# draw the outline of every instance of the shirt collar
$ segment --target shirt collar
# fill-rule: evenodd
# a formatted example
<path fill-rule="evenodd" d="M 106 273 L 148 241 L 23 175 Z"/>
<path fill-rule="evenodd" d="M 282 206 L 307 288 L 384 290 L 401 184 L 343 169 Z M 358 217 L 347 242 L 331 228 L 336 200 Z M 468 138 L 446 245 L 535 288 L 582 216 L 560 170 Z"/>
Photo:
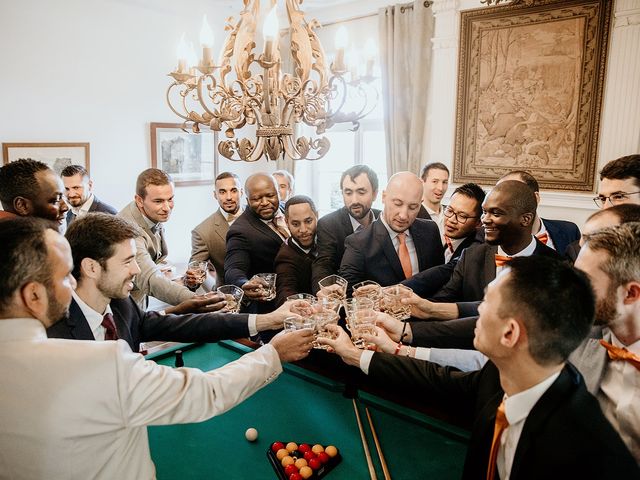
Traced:
<path fill-rule="evenodd" d="M 90 208 L 92 205 L 94 201 L 94 194 L 91 193 L 87 200 L 79 207 L 71 207 L 71 210 L 77 217 L 81 211 L 85 213 L 88 213 Z"/>
<path fill-rule="evenodd" d="M 504 404 L 505 402 L 505 414 L 510 425 L 513 425 L 525 419 L 538 401 L 560 375 L 560 370 L 534 386 L 528 389 L 509 397 L 505 395 Z"/>
<path fill-rule="evenodd" d="M 314 236 L 314 241 L 312 247 L 310 248 L 305 248 L 300 245 L 293 237 L 289 237 L 287 241 L 288 242 L 292 242 L 295 246 L 301 250 L 306 254 L 309 254 L 310 252 L 313 248 L 315 245 L 316 239 Z"/>
<path fill-rule="evenodd" d="M 280 210 L 278 209 L 276 213 L 272 219 L 267 220 L 261 219 L 263 218 L 258 217 L 262 222 L 268 225 L 269 224 L 273 222 L 277 219 L 279 220 L 281 219 L 283 224 L 284 222 L 285 224 L 284 213 Z"/>
<path fill-rule="evenodd" d="M 349 217 L 354 233 L 361 225 L 364 227 L 362 224 L 349 213 Z M 370 210 L 368 215 L 371 223 L 376 220 L 373 210 Z"/>
<path fill-rule="evenodd" d="M 510 255 L 505 252 L 504 251 L 501 246 L 498 246 L 498 254 L 500 255 L 512 257 L 527 257 L 532 255 L 537 245 L 536 238 L 532 236 L 530 244 L 521 251 L 514 254 Z"/>
<path fill-rule="evenodd" d="M 112 314 L 112 311 L 109 304 L 107 306 L 105 310 L 102 314 L 96 311 L 88 305 L 79 297 L 75 291 L 71 294 L 78 305 L 86 319 L 92 331 L 95 331 L 96 328 L 102 324 L 103 318 L 107 313 Z"/>
<path fill-rule="evenodd" d="M 219 208 L 219 211 L 228 223 L 233 223 L 229 221 L 229 217 L 231 214 L 225 211 L 221 208 Z M 235 214 L 233 214 L 234 216 L 233 222 L 234 221 L 243 213 L 243 210 L 241 206 Z"/>
<path fill-rule="evenodd" d="M 428 214 L 434 216 L 439 216 L 442 214 L 443 210 L 443 206 L 441 205 L 440 211 L 438 212 L 435 211 L 423 204 L 424 207 Z"/>
<path fill-rule="evenodd" d="M 640 339 L 630 345 L 625 345 L 617 338 L 613 332 L 610 332 L 611 338 L 611 344 L 618 347 L 624 348 L 633 353 L 640 356 Z"/>
<path fill-rule="evenodd" d="M 46 331 L 44 326 L 39 320 L 32 318 L 14 318 L 12 319 L 4 319 L 0 320 L 0 343 L 16 341 L 41 341 L 47 339 Z"/>
<path fill-rule="evenodd" d="M 383 225 L 384 225 L 388 232 L 392 241 L 397 237 L 399 233 L 391 229 L 385 220 L 383 215 L 380 215 L 380 220 Z M 410 232 L 409 229 L 408 229 L 403 232 L 403 233 L 407 234 L 405 238 L 411 238 Z"/>
<path fill-rule="evenodd" d="M 140 212 L 149 229 L 153 232 L 155 233 L 157 230 L 157 225 L 160 223 L 158 222 L 154 222 L 147 217 L 143 212 Z"/>
<path fill-rule="evenodd" d="M 534 235 L 537 236 L 538 236 L 544 233 L 548 233 L 548 232 L 545 225 L 543 220 L 540 217 L 540 227 L 539 231 Z"/>

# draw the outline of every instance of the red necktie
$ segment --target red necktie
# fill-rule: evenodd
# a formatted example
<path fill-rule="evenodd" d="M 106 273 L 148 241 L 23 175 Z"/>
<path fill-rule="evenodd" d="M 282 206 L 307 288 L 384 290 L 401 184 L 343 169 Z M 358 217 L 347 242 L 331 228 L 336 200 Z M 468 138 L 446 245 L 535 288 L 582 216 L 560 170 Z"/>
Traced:
<path fill-rule="evenodd" d="M 453 245 L 451 240 L 448 236 L 444 236 L 445 242 L 448 248 L 451 253 L 454 253 L 454 250 Z"/>
<path fill-rule="evenodd" d="M 497 457 L 500 446 L 500 439 L 503 432 L 509 425 L 505 412 L 504 399 L 497 409 L 493 437 L 487 471 L 487 480 L 494 480 L 495 476 Z"/>
<path fill-rule="evenodd" d="M 536 235 L 536 238 L 541 242 L 546 245 L 547 245 L 548 240 L 548 236 L 547 232 L 543 232 Z"/>
<path fill-rule="evenodd" d="M 117 340 L 118 336 L 116 326 L 113 317 L 111 313 L 104 314 L 103 320 L 101 324 L 105 329 L 105 340 Z"/>
<path fill-rule="evenodd" d="M 412 269 L 410 255 L 407 248 L 406 243 L 406 233 L 402 232 L 397 235 L 399 242 L 398 254 L 405 278 L 410 278 L 412 275 Z"/>
<path fill-rule="evenodd" d="M 497 254 L 495 254 L 495 261 L 496 267 L 501 267 L 505 266 L 508 262 L 512 260 L 513 257 L 505 256 Z"/>
<path fill-rule="evenodd" d="M 620 360 L 627 361 L 637 369 L 640 370 L 640 357 L 629 351 L 623 347 L 618 347 L 611 344 L 603 340 L 600 340 L 600 344 L 607 349 L 609 358 L 612 360 Z"/>

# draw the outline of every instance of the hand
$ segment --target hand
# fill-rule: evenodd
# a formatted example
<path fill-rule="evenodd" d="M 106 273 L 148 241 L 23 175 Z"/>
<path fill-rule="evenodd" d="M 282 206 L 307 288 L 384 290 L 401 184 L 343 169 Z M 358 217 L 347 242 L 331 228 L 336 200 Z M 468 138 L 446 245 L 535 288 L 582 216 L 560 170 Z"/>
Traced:
<path fill-rule="evenodd" d="M 267 283 L 263 280 L 259 278 L 253 278 L 242 285 L 245 296 L 251 300 L 258 301 L 265 301 L 268 291 L 266 287 L 268 287 Z"/>
<path fill-rule="evenodd" d="M 404 335 L 403 342 L 410 342 L 412 339 L 412 333 L 411 326 L 408 322 L 405 329 L 404 325 L 405 322 L 398 320 L 391 316 L 385 313 L 378 313 L 376 320 L 377 326 L 381 327 L 390 338 L 392 341 L 396 342 L 400 341 L 400 337 L 402 333 L 403 327 L 405 330 Z"/>
<path fill-rule="evenodd" d="M 215 293 L 210 293 L 203 295 L 196 295 L 189 299 L 175 306 L 168 308 L 164 311 L 168 314 L 202 313 L 208 313 L 218 311 L 224 308 L 227 303 L 223 294 Z"/>
<path fill-rule="evenodd" d="M 427 300 L 422 298 L 416 294 L 412 292 L 408 298 L 404 298 L 400 301 L 405 305 L 407 304 L 411 305 L 411 315 L 416 318 L 425 319 L 431 318 L 433 315 L 433 303 Z"/>
<path fill-rule="evenodd" d="M 317 292 L 316 296 L 319 298 L 343 298 L 344 296 L 343 291 L 343 287 L 338 284 L 334 284 L 326 287 L 321 287 L 319 291 Z"/>
<path fill-rule="evenodd" d="M 377 335 L 372 335 L 364 333 L 362 335 L 363 340 L 368 344 L 373 344 L 377 346 L 377 351 L 381 351 L 387 353 L 395 353 L 397 345 L 397 342 L 393 341 L 387 334 L 383 328 L 376 326 Z"/>
<path fill-rule="evenodd" d="M 290 317 L 296 317 L 300 316 L 291 309 L 296 305 L 296 303 L 301 302 L 308 303 L 303 300 L 297 300 L 293 301 L 287 301 L 274 311 L 266 314 L 259 314 L 256 319 L 256 326 L 258 331 L 269 330 L 277 330 L 283 328 L 284 319 Z"/>
<path fill-rule="evenodd" d="M 312 329 L 301 329 L 301 330 L 282 332 L 273 337 L 269 343 L 275 348 L 282 363 L 300 360 L 308 355 L 312 348 L 312 342 L 314 338 Z"/>
<path fill-rule="evenodd" d="M 336 325 L 325 325 L 327 330 L 336 335 L 335 339 L 324 337 L 319 337 L 316 339 L 317 343 L 329 346 L 329 352 L 334 352 L 340 356 L 343 360 L 347 364 L 359 367 L 360 363 L 360 357 L 362 353 L 352 342 L 348 334 L 340 327 Z"/>

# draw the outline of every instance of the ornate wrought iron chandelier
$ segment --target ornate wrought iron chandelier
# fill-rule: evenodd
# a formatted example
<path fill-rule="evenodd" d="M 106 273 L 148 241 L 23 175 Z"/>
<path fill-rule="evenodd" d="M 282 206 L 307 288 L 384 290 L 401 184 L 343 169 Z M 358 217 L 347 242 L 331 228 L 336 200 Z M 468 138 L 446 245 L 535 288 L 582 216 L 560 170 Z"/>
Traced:
<path fill-rule="evenodd" d="M 260 6 L 260 0 L 243 0 L 244 6 L 238 22 L 228 18 L 225 28 L 228 32 L 218 66 L 212 60 L 213 34 L 204 17 L 200 36 L 202 56 L 198 61 L 192 48 L 190 53 L 183 36 L 178 51 L 179 59 L 177 69 L 169 74 L 174 80 L 167 90 L 166 98 L 171 110 L 184 120 L 183 127 L 199 134 L 201 126 L 224 132 L 226 139 L 219 142 L 217 151 L 228 159 L 242 161 L 256 161 L 263 157 L 273 160 L 286 156 L 295 160 L 304 159 L 315 160 L 323 157 L 331 147 L 327 137 L 313 137 L 297 136 L 296 125 L 302 123 L 313 127 L 318 136 L 337 123 L 351 123 L 353 129 L 357 129 L 360 120 L 374 109 L 378 100 L 378 91 L 372 86 L 374 49 L 367 61 L 366 71 L 359 75 L 354 65 L 349 71 L 345 62 L 346 30 L 342 26 L 336 34 L 336 57 L 328 69 L 324 50 L 314 30 L 321 25 L 314 19 L 308 23 L 299 7 L 303 0 L 286 0 L 286 10 L 289 21 L 288 33 L 292 67 L 290 72 L 283 72 L 278 21 L 276 13 L 277 0 L 271 0 L 271 9 L 266 17 L 262 30 L 264 41 L 263 53 L 254 53 Z M 255 141 L 249 138 L 236 139 L 236 130 L 248 125 L 255 126 Z M 346 104 L 355 105 L 354 111 L 343 112 Z"/>

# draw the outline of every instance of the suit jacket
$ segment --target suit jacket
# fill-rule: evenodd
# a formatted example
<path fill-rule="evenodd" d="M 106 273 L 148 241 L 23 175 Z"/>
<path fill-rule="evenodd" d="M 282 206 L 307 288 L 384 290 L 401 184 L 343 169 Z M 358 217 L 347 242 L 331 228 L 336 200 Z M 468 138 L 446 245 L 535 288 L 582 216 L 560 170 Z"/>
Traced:
<path fill-rule="evenodd" d="M 131 296 L 142 309 L 146 307 L 146 296 L 150 295 L 171 305 L 176 305 L 192 297 L 194 294 L 185 287 L 170 280 L 161 272 L 158 266 L 166 257 L 168 253 L 167 244 L 163 241 L 159 242 L 156 236 L 149 227 L 142 214 L 133 201 L 117 214 L 138 227 L 142 234 L 136 240 L 136 259 L 141 271 L 136 277 L 134 283 L 134 288 L 131 292 Z"/>
<path fill-rule="evenodd" d="M 429 297 L 434 294 L 448 282 L 459 259 L 465 249 L 470 246 L 479 242 L 474 231 L 472 235 L 467 237 L 458 245 L 451 258 L 447 263 L 426 269 L 403 281 L 402 284 L 412 289 L 418 295 L 424 298 Z"/>
<path fill-rule="evenodd" d="M 595 398 L 587 392 L 582 376 L 571 364 L 567 364 L 555 381 L 534 406 L 526 419 L 515 453 L 510 478 L 514 480 L 548 478 L 592 478 L 605 479 L 638 478 L 640 470 L 616 432 L 603 415 Z M 504 395 L 496 366 L 490 361 L 479 371 L 465 373 L 411 358 L 375 353 L 369 367 L 369 376 L 389 388 L 398 390 L 403 388 L 423 398 L 432 399 L 449 413 L 466 418 L 473 426 L 462 479 L 485 479 L 494 428 L 496 410 Z"/>
<path fill-rule="evenodd" d="M 477 308 L 483 297 L 485 288 L 496 276 L 495 254 L 498 250 L 498 246 L 486 244 L 475 244 L 463 251 L 450 279 L 445 286 L 432 297 L 433 302 L 455 302 L 458 306 L 460 318 L 478 315 Z M 557 252 L 536 239 L 536 247 L 532 255 L 541 255 L 562 258 Z"/>
<path fill-rule="evenodd" d="M 124 341 L 92 342 L 47 338 L 43 325 L 35 319 L 5 319 L 0 322 L 0 376 L 5 394 L 0 395 L 0 442 L 2 453 L 0 477 L 13 479 L 34 478 L 65 479 L 154 479 L 156 474 L 150 454 L 146 426 L 200 422 L 229 410 L 275 379 L 282 370 L 277 352 L 271 345 L 267 345 L 211 372 L 203 372 L 195 368 L 173 368 L 159 365 L 130 350 Z"/>
<path fill-rule="evenodd" d="M 312 263 L 315 257 L 312 252 L 306 253 L 297 245 L 292 242 L 290 238 L 287 242 L 283 243 L 276 257 L 274 265 L 275 271 L 277 275 L 276 282 L 276 288 L 277 292 L 276 301 L 276 305 L 279 306 L 285 302 L 288 296 L 298 293 L 311 293 L 311 275 Z"/>
<path fill-rule="evenodd" d="M 258 273 L 269 273 L 274 272 L 274 260 L 283 242 L 281 238 L 254 213 L 251 209 L 247 208 L 234 222 L 227 232 L 226 245 L 227 249 L 224 263 L 225 283 L 241 287 L 254 275 Z M 251 303 L 246 311 L 253 313 L 265 313 L 273 310 L 276 301 Z"/>
<path fill-rule="evenodd" d="M 343 207 L 324 216 L 318 220 L 317 229 L 317 243 L 318 253 L 312 265 L 312 274 L 311 285 L 314 295 L 319 290 L 318 281 L 327 276 L 338 273 L 345 250 L 345 241 L 348 236 L 354 233 L 347 207 Z M 380 210 L 375 209 L 371 209 L 376 219 L 380 214 Z"/>
<path fill-rule="evenodd" d="M 564 253 L 564 256 L 574 264 L 580 251 L 581 246 L 580 248 L 579 240 L 578 240 L 571 242 L 567 247 Z"/>
<path fill-rule="evenodd" d="M 356 283 L 366 280 L 372 280 L 383 286 L 394 285 L 406 279 L 396 250 L 386 228 L 380 218 L 371 225 L 357 234 L 347 237 L 345 244 L 345 250 L 340 268 L 339 274 L 349 282 L 349 290 Z M 444 263 L 443 249 L 438 228 L 434 222 L 417 218 L 409 229 L 416 251 L 420 271 Z"/>
<path fill-rule="evenodd" d="M 219 209 L 207 218 L 193 229 L 191 233 L 192 241 L 191 257 L 189 261 L 210 261 L 216 269 L 216 286 L 218 287 L 224 284 L 224 265 L 226 250 L 226 236 L 229 229 L 229 225 L 226 219 Z"/>
<path fill-rule="evenodd" d="M 475 348 L 473 344 L 475 326 L 477 321 L 478 317 L 474 316 L 475 317 L 461 318 L 445 321 L 410 321 L 412 336 L 412 345 L 416 346 L 449 349 L 460 349 L 471 350 Z"/>
<path fill-rule="evenodd" d="M 560 255 L 564 255 L 569 245 L 570 244 L 575 241 L 579 241 L 581 234 L 579 229 L 576 224 L 568 221 L 542 219 L 548 233 L 552 240 L 556 250 Z"/>
<path fill-rule="evenodd" d="M 131 297 L 124 299 L 112 299 L 110 303 L 119 338 L 126 341 L 134 352 L 139 352 L 139 343 L 159 340 L 185 342 L 215 342 L 222 339 L 249 337 L 248 322 L 248 315 L 242 314 L 238 315 L 219 313 L 172 315 L 164 315 L 151 311 L 142 311 L 136 304 Z M 47 337 L 52 338 L 61 338 L 81 340 L 95 340 L 90 327 L 82 311 L 74 299 L 71 303 L 68 317 L 56 323 L 47 329 Z"/>
<path fill-rule="evenodd" d="M 96 212 L 100 212 L 115 215 L 117 214 L 117 210 L 111 206 L 101 201 L 94 195 L 93 202 L 89 208 L 88 213 Z M 77 216 L 69 209 L 66 215 L 66 221 L 68 226 L 75 218 Z"/>
<path fill-rule="evenodd" d="M 419 210 L 419 212 L 417 218 L 419 218 L 429 220 L 433 220 L 431 216 L 427 211 L 423 204 L 421 203 Z"/>

